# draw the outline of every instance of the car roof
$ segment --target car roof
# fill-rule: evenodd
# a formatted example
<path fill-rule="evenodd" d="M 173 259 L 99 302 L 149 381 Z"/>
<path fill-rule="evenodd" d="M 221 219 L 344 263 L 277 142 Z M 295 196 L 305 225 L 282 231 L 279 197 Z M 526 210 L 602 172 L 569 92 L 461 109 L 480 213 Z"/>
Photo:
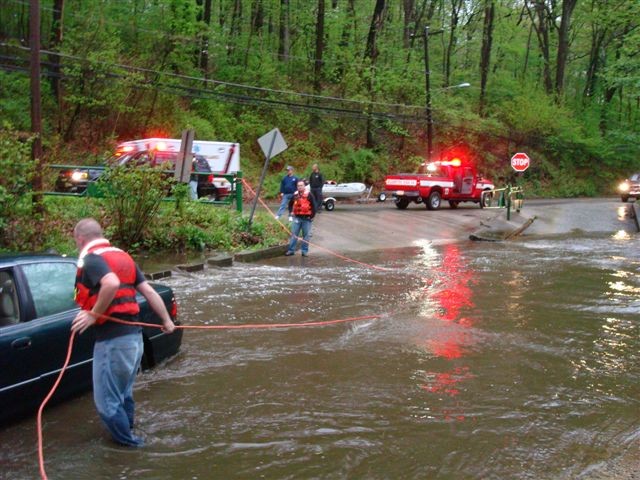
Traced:
<path fill-rule="evenodd" d="M 38 263 L 46 261 L 50 262 L 53 261 L 76 261 L 76 257 L 64 256 L 56 254 L 46 253 L 0 253 L 0 267 L 12 266 L 31 263 Z"/>

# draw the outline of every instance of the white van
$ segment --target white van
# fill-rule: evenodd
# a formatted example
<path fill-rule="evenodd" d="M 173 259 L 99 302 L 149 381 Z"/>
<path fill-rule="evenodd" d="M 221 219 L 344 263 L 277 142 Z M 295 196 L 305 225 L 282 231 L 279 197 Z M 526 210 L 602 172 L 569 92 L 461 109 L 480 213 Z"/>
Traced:
<path fill-rule="evenodd" d="M 237 143 L 193 140 L 192 153 L 205 158 L 209 164 L 212 173 L 216 174 L 233 174 L 240 171 L 240 145 Z M 140 151 L 159 151 L 176 152 L 180 151 L 181 139 L 153 138 L 148 138 L 125 142 L 118 145 L 114 157 L 124 157 Z"/>

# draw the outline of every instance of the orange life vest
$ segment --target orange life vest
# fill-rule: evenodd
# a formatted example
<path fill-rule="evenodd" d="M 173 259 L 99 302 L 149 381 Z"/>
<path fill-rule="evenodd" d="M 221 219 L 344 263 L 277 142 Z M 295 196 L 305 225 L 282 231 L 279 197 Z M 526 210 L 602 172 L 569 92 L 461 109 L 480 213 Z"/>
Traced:
<path fill-rule="evenodd" d="M 120 285 L 110 305 L 104 314 L 108 316 L 114 314 L 137 315 L 140 310 L 136 298 L 136 290 L 135 286 L 136 274 L 135 262 L 126 252 L 111 246 L 106 239 L 91 246 L 81 253 L 76 276 L 76 303 L 84 310 L 91 310 L 97 301 L 99 286 L 90 288 L 82 283 L 83 259 L 87 254 L 96 254 L 101 256 L 120 281 Z M 96 324 L 103 324 L 107 319 L 101 317 L 96 320 Z"/>
<path fill-rule="evenodd" d="M 305 216 L 309 217 L 313 215 L 312 199 L 310 197 L 309 193 L 305 192 L 302 196 L 298 195 L 294 198 L 293 209 L 293 214 L 296 216 Z"/>

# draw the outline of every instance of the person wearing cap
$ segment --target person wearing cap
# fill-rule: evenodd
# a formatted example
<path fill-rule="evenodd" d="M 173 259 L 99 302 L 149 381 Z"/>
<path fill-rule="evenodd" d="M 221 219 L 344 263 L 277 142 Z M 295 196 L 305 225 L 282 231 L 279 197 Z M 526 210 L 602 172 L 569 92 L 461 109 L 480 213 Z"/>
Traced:
<path fill-rule="evenodd" d="M 275 217 L 278 220 L 282 214 L 287 209 L 292 198 L 294 194 L 297 190 L 297 186 L 298 178 L 294 174 L 294 168 L 291 166 L 286 166 L 287 173 L 281 181 L 280 188 L 281 203 Z"/>

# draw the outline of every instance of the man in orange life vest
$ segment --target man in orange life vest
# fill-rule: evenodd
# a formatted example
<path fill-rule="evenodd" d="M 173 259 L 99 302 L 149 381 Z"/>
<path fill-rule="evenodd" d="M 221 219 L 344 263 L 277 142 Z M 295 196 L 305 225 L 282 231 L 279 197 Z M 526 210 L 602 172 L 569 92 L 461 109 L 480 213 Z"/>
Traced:
<path fill-rule="evenodd" d="M 299 234 L 302 232 L 302 243 L 301 248 L 302 256 L 307 256 L 309 247 L 308 241 L 311 228 L 312 220 L 316 212 L 316 207 L 315 202 L 310 194 L 306 189 L 305 183 L 302 179 L 297 182 L 297 190 L 289 203 L 289 211 L 293 214 L 292 233 L 287 251 L 284 255 L 289 256 L 294 255 Z"/>
<path fill-rule="evenodd" d="M 129 322 L 137 321 L 139 309 L 136 299 L 136 290 L 144 296 L 153 310 L 163 321 L 162 330 L 167 333 L 174 331 L 175 326 L 160 296 L 146 281 L 143 273 L 127 253 L 112 246 L 103 236 L 102 228 L 95 219 L 88 218 L 79 221 L 74 228 L 73 235 L 77 246 L 80 251 L 76 281 L 76 302 L 82 307 L 72 323 L 71 330 L 80 334 L 94 324 L 96 338 L 93 355 L 93 378 L 94 402 L 100 417 L 116 443 L 127 446 L 137 447 L 143 445 L 143 440 L 132 433 L 134 418 L 133 384 L 141 361 L 143 350 L 141 327 L 109 321 L 103 316 L 109 316 Z"/>

